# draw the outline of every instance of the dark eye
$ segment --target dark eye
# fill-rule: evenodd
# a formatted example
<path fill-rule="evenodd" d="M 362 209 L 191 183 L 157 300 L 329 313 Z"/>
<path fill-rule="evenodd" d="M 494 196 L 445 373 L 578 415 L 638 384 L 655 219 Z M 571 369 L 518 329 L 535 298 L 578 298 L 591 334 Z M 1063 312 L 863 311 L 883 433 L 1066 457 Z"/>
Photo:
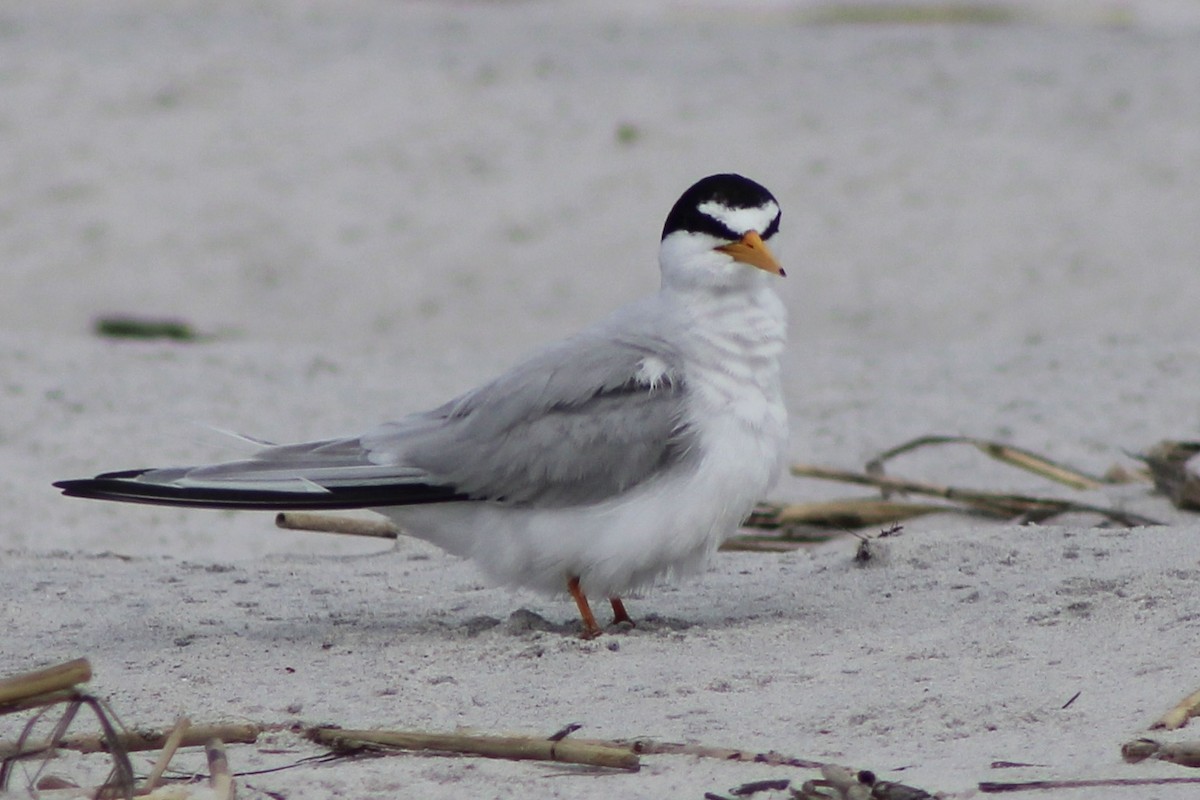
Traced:
<path fill-rule="evenodd" d="M 768 240 L 779 231 L 780 225 L 781 215 L 777 214 L 765 231 L 763 231 L 760 235 L 763 240 Z"/>

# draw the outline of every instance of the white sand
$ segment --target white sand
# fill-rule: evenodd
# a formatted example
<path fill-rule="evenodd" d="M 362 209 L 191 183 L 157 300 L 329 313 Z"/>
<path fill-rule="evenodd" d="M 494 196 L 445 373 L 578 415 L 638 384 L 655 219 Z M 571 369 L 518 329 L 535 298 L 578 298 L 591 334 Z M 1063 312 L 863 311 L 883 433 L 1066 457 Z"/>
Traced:
<path fill-rule="evenodd" d="M 546 734 L 575 721 L 589 738 L 644 736 L 768 750 L 871 768 L 888 778 L 968 798 L 979 781 L 1189 776 L 1180 766 L 1122 763 L 1117 748 L 1200 682 L 1193 660 L 1200 637 L 1200 521 L 1136 486 L 1086 497 L 1165 519 L 1167 527 L 1128 531 L 1095 528 L 1091 517 L 1045 527 L 990 526 L 955 516 L 911 523 L 872 567 L 854 566 L 852 538 L 787 556 L 722 554 L 704 578 L 630 602 L 643 626 L 590 643 L 505 621 L 518 608 L 573 625 L 570 604 L 484 586 L 473 568 L 414 542 L 387 545 L 273 530 L 269 516 L 132 507 L 61 499 L 48 483 L 110 469 L 228 458 L 241 446 L 192 422 L 283 440 L 346 433 L 443 399 L 655 285 L 654 253 L 663 215 L 686 184 L 706 173 L 736 169 L 769 185 L 784 205 L 785 294 L 793 319 L 787 381 L 795 460 L 855 468 L 875 452 L 925 432 L 998 437 L 1099 472 L 1164 438 L 1196 438 L 1200 422 L 1200 264 L 1200 25 L 1191 4 L 1058 3 L 992 26 L 807 25 L 804 4 L 684 4 L 602 11 L 574 4 L 120 2 L 11 4 L 0 11 L 0 545 L 0 675 L 80 655 L 94 663 L 94 686 L 130 725 L 163 725 L 183 711 L 195 718 Z M 810 778 L 806 771 L 655 756 L 635 775 L 602 775 L 525 763 L 404 756 L 244 778 L 243 797 L 695 797 L 766 777 Z M 1056 491 L 964 451 L 948 450 L 901 461 L 903 473 L 998 489 Z M 91 320 L 109 311 L 181 317 L 217 338 L 192 345 L 114 342 L 90 335 Z M 235 770 L 285 763 L 318 751 L 281 734 L 266 745 L 231 750 Z M 1196 785 L 1055 792 L 1065 798 L 1192 798 Z M 774 497 L 809 499 L 847 495 L 845 488 L 784 478 Z M 999 759 L 1039 765 L 994 770 Z"/>

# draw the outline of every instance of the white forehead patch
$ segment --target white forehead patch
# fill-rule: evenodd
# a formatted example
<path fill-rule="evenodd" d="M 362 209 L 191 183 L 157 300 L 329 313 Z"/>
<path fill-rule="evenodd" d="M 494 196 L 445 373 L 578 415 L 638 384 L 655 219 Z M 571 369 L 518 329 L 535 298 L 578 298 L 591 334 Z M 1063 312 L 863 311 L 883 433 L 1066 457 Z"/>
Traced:
<path fill-rule="evenodd" d="M 739 234 L 743 234 L 751 230 L 761 233 L 765 231 L 779 213 L 779 206 L 774 202 L 769 202 L 763 206 L 751 208 L 731 208 L 719 202 L 711 200 L 700 204 L 697 210 L 719 222 L 732 231 Z"/>

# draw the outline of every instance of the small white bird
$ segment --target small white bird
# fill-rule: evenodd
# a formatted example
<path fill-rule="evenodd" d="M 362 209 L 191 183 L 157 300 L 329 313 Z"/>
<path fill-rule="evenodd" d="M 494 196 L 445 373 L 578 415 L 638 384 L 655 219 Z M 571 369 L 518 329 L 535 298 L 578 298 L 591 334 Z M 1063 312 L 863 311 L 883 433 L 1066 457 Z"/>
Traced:
<path fill-rule="evenodd" d="M 542 351 L 490 382 L 435 409 L 387 423 L 359 436 L 264 448 L 250 459 L 212 465 L 135 470 L 55 483 L 66 495 L 162 505 L 269 510 L 371 508 L 393 519 L 404 532 L 474 561 L 494 581 L 560 594 L 565 587 L 579 606 L 585 638 L 600 634 L 586 596 L 609 597 L 616 621 L 630 621 L 619 595 L 702 567 L 721 542 L 733 534 L 781 470 L 788 429 L 778 364 L 785 344 L 786 314 L 771 282 L 785 273 L 766 245 L 779 229 L 780 207 L 766 188 L 737 174 L 704 177 L 681 196 L 666 219 L 660 246 L 661 289 Z"/>

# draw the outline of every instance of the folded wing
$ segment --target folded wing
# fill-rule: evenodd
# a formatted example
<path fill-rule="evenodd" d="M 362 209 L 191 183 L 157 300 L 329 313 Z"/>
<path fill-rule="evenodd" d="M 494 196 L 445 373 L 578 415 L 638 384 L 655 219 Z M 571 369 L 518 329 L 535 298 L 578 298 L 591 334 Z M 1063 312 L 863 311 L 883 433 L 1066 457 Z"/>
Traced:
<path fill-rule="evenodd" d="M 110 472 L 88 479 L 55 483 L 66 495 L 162 505 L 273 510 L 375 507 L 470 500 L 545 507 L 594 503 L 619 494 L 687 461 L 695 444 L 684 415 L 687 386 L 676 354 L 664 343 L 648 336 L 636 341 L 595 334 L 578 336 L 538 355 L 495 380 L 432 411 L 412 415 L 358 437 L 270 447 L 245 460 L 202 466 Z"/>

